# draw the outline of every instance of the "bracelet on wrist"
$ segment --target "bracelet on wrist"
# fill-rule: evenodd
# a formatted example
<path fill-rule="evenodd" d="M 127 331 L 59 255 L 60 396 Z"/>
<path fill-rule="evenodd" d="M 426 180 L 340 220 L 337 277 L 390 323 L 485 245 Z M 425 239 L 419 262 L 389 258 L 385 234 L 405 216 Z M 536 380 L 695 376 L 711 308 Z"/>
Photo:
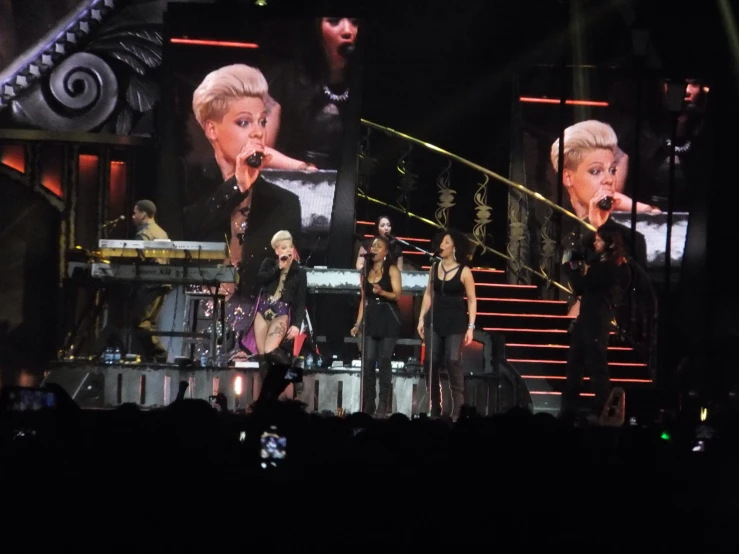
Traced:
<path fill-rule="evenodd" d="M 472 329 L 474 330 L 475 328 L 475 324 L 468 324 L 467 328 Z"/>

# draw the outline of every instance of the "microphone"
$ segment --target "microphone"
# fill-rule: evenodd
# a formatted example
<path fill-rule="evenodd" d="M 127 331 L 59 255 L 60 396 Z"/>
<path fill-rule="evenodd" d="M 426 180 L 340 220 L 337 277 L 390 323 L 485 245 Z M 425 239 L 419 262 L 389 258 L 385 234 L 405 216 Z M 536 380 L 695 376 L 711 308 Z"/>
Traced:
<path fill-rule="evenodd" d="M 385 236 L 386 238 L 389 242 L 393 242 L 396 241 L 396 237 L 393 235 L 389 233 L 388 232 Z"/>
<path fill-rule="evenodd" d="M 117 217 L 109 220 L 100 225 L 100 228 L 104 228 L 108 227 L 113 226 L 126 219 L 124 215 L 121 215 Z"/>
<path fill-rule="evenodd" d="M 354 43 L 342 43 L 338 48 L 339 55 L 346 59 L 350 58 L 353 54 L 356 48 Z"/>
<path fill-rule="evenodd" d="M 255 152 L 249 156 L 246 160 L 247 165 L 253 168 L 259 168 L 262 163 L 264 155 L 262 152 Z"/>
<path fill-rule="evenodd" d="M 279 257 L 280 261 L 286 261 L 291 258 L 291 256 L 286 254 Z"/>
<path fill-rule="evenodd" d="M 367 252 L 361 255 L 361 256 L 365 258 L 370 258 L 370 259 L 374 258 L 374 253 L 370 252 Z"/>

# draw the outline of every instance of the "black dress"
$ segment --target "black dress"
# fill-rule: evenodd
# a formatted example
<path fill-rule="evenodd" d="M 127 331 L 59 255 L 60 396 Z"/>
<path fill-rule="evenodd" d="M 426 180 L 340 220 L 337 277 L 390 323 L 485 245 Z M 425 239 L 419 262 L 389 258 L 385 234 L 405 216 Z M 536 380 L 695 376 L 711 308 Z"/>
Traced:
<path fill-rule="evenodd" d="M 433 289 L 434 331 L 437 335 L 444 337 L 452 335 L 464 335 L 467 330 L 467 307 L 465 299 L 466 290 L 461 280 L 462 268 L 461 264 L 456 270 L 452 269 L 455 273 L 449 280 L 444 281 L 438 277 L 439 268 L 434 275 Z M 430 328 L 431 310 L 425 315 L 425 327 Z"/>

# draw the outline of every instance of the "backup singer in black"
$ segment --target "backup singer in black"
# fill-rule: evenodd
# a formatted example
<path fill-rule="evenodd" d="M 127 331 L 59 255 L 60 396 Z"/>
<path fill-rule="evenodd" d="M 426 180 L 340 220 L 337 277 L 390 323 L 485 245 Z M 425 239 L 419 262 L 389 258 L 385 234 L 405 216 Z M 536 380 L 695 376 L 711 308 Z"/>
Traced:
<path fill-rule="evenodd" d="M 385 417 L 392 407 L 392 380 L 391 361 L 396 342 L 400 334 L 400 312 L 397 304 L 402 292 L 401 275 L 390 252 L 390 245 L 385 237 L 376 237 L 372 243 L 362 274 L 361 300 L 356 323 L 350 331 L 352 336 L 358 336 L 364 316 L 364 344 L 366 349 L 364 357 L 362 411 L 380 418 Z M 376 362 L 379 369 L 379 401 L 376 407 Z"/>
<path fill-rule="evenodd" d="M 432 339 L 432 355 L 433 365 L 426 364 L 426 374 L 427 388 L 430 392 L 432 417 L 439 417 L 442 412 L 439 370 L 442 365 L 447 370 L 452 399 L 451 415 L 454 420 L 458 419 L 464 400 L 464 377 L 461 362 L 462 346 L 470 344 L 473 339 L 476 315 L 476 300 L 474 279 L 471 271 L 466 265 L 468 261 L 469 241 L 463 234 L 451 230 L 446 232 L 440 244 L 439 253 L 441 260 L 437 265 L 435 274 L 430 273 L 429 280 L 423 299 L 417 330 L 427 346 Z M 431 287 L 433 287 L 433 338 L 431 334 Z"/>
<path fill-rule="evenodd" d="M 630 282 L 630 272 L 624 253 L 622 237 L 618 230 L 611 227 L 603 226 L 596 231 L 593 245 L 597 258 L 591 261 L 565 264 L 575 294 L 581 297 L 581 307 L 571 335 L 567 364 L 565 389 L 562 396 L 561 417 L 572 417 L 576 415 L 584 372 L 587 367 L 595 396 L 594 411 L 596 417 L 600 417 L 610 392 L 610 381 L 607 356 L 608 341 L 615 313 Z"/>

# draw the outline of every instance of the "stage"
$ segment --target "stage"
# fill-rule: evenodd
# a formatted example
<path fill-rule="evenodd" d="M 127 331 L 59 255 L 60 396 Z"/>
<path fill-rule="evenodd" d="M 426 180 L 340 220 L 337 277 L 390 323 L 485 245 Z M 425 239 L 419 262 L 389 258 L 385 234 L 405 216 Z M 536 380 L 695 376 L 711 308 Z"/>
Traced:
<path fill-rule="evenodd" d="M 43 384 L 56 383 L 63 387 L 82 408 L 110 409 L 125 404 L 134 404 L 144 408 L 164 407 L 176 399 L 181 382 L 188 384 L 185 397 L 207 400 L 212 396 L 222 392 L 227 398 L 229 410 L 245 410 L 258 396 L 262 384 L 257 368 L 181 368 L 173 364 L 122 364 L 110 365 L 80 361 L 66 361 L 54 364 L 44 377 Z M 360 410 L 360 369 L 351 367 L 304 370 L 303 382 L 296 385 L 296 399 L 304 403 L 310 412 L 354 413 Z M 515 382 L 493 373 L 466 373 L 465 378 L 465 403 L 474 406 L 481 416 L 504 412 L 521 402 L 514 401 L 520 394 Z M 413 418 L 427 403 L 426 387 L 422 373 L 402 370 L 393 370 L 393 388 L 392 413 L 401 413 Z M 451 405 L 446 376 L 442 372 L 443 404 L 447 407 Z"/>

